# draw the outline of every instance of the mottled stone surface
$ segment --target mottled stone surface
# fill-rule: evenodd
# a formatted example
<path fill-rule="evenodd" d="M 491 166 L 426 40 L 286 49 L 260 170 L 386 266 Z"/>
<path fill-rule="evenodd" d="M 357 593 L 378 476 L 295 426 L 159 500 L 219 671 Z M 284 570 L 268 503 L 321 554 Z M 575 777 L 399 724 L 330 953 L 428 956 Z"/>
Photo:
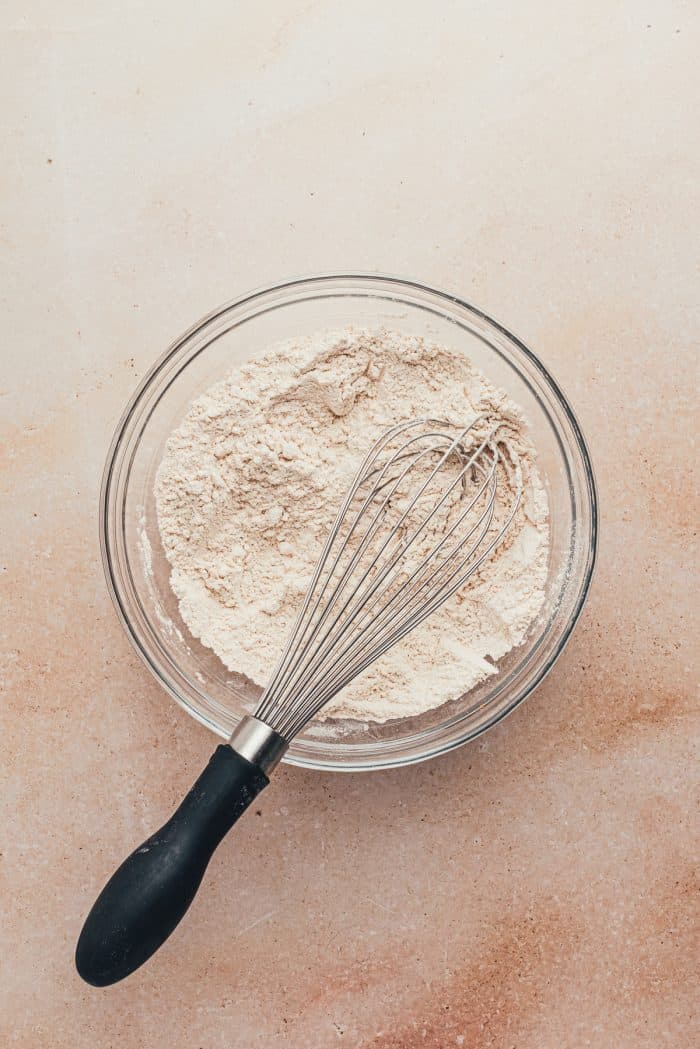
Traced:
<path fill-rule="evenodd" d="M 71 0 L 23 5 L 13 1 L 2 10 L 2 286 L 4 331 L 0 377 L 2 696 L 0 1045 L 21 1049 L 268 1049 L 491 1047 L 498 1049 L 687 1049 L 699 1043 L 693 1013 L 697 767 L 697 655 L 691 541 L 698 514 L 690 448 L 698 334 L 697 7 L 680 0 L 523 5 L 307 2 L 95 5 Z M 592 447 L 603 505 L 599 572 L 579 628 L 551 676 L 515 715 L 472 746 L 414 769 L 341 778 L 286 769 L 217 854 L 191 916 L 152 963 L 122 985 L 100 992 L 82 984 L 73 970 L 72 952 L 86 909 L 117 860 L 168 814 L 210 753 L 213 739 L 171 704 L 133 654 L 110 605 L 99 561 L 96 515 L 101 468 L 113 427 L 137 380 L 171 339 L 211 307 L 251 287 L 299 273 L 350 267 L 393 271 L 455 290 L 500 318 L 533 345 L 570 395 Z"/>

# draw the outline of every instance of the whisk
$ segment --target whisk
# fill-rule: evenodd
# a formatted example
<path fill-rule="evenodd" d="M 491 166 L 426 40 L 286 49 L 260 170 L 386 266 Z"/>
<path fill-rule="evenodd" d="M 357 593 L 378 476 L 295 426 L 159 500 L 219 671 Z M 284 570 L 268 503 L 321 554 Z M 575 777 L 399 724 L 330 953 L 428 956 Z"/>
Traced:
<path fill-rule="evenodd" d="M 519 461 L 509 439 L 509 426 L 505 419 L 483 414 L 463 428 L 444 420 L 418 419 L 392 426 L 377 439 L 360 467 L 333 524 L 285 648 L 253 714 L 242 718 L 227 744 L 219 745 L 200 777 L 170 820 L 129 856 L 110 879 L 86 919 L 75 954 L 78 971 L 87 982 L 100 987 L 121 980 L 148 959 L 169 936 L 191 904 L 213 852 L 226 833 L 263 788 L 294 737 L 341 690 L 457 592 L 503 541 L 521 503 L 523 483 Z"/>

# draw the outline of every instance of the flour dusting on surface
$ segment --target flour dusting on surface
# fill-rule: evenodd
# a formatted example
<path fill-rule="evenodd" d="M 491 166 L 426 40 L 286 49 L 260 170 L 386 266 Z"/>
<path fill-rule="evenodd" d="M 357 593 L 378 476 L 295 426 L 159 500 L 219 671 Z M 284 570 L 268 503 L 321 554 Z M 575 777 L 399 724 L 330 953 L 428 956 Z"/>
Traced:
<path fill-rule="evenodd" d="M 181 425 L 171 434 L 154 484 L 160 534 L 172 570 L 170 582 L 184 620 L 192 634 L 213 650 L 228 668 L 264 685 L 272 672 L 297 613 L 329 529 L 356 470 L 371 445 L 384 429 L 400 421 L 423 416 L 446 417 L 465 426 L 482 412 L 496 413 L 507 421 L 523 472 L 524 496 L 506 541 L 456 596 L 334 698 L 319 716 L 379 721 L 415 715 L 455 699 L 497 671 L 496 662 L 521 642 L 543 606 L 548 562 L 548 508 L 522 412 L 506 394 L 493 387 L 462 353 L 392 330 L 352 330 L 328 332 L 278 345 L 209 389 L 193 403 Z"/>

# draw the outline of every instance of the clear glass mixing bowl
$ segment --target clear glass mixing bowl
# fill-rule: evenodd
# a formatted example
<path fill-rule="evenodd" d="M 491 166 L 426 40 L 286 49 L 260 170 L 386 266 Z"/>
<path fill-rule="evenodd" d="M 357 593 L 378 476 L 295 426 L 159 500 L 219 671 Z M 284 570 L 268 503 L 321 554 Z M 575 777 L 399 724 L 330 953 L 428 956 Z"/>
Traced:
<path fill-rule="evenodd" d="M 383 326 L 441 342 L 466 355 L 526 410 L 551 510 L 551 547 L 545 607 L 523 643 L 499 662 L 497 674 L 459 699 L 414 718 L 379 724 L 313 724 L 291 744 L 285 760 L 305 767 L 349 771 L 403 765 L 441 754 L 477 736 L 509 713 L 536 687 L 561 653 L 585 601 L 595 561 L 597 530 L 596 492 L 590 459 L 580 428 L 563 394 L 536 356 L 505 328 L 466 302 L 415 282 L 374 275 L 324 275 L 295 280 L 245 296 L 209 314 L 172 344 L 141 382 L 118 425 L 107 459 L 101 495 L 101 542 L 106 577 L 116 609 L 136 649 L 163 687 L 194 717 L 220 735 L 227 738 L 244 712 L 251 708 L 260 689 L 229 670 L 188 632 L 169 586 L 169 566 L 160 542 L 153 493 L 154 477 L 168 436 L 181 420 L 193 399 L 236 367 L 284 339 L 352 325 L 372 327 Z"/>

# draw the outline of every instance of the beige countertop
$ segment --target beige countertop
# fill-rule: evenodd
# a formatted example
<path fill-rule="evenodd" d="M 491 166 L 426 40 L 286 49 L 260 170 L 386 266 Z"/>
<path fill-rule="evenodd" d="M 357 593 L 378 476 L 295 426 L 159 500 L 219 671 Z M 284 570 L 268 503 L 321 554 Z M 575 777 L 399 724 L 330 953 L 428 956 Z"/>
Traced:
<path fill-rule="evenodd" d="M 689 1049 L 699 1038 L 693 1017 L 697 764 L 697 587 L 692 584 L 691 537 L 697 518 L 691 449 L 698 346 L 698 6 L 681 0 L 546 4 L 320 2 L 95 4 L 74 0 L 25 5 L 12 0 L 2 11 L 2 293 L 5 332 L 0 376 L 2 696 L 0 1045 L 20 1049 L 181 1049 L 493 1047 L 497 1049 Z M 71 957 L 84 914 L 117 860 L 165 818 L 207 758 L 214 739 L 172 704 L 136 658 L 112 610 L 100 566 L 96 498 L 109 438 L 133 386 L 168 342 L 209 309 L 253 287 L 302 273 L 335 269 L 390 271 L 450 289 L 495 315 L 531 344 L 567 391 L 589 439 L 599 482 L 602 513 L 599 567 L 589 602 L 566 652 L 544 684 L 512 717 L 471 746 L 414 768 L 347 778 L 283 768 L 263 800 L 218 851 L 191 914 L 153 962 L 123 984 L 99 992 L 80 982 Z"/>

